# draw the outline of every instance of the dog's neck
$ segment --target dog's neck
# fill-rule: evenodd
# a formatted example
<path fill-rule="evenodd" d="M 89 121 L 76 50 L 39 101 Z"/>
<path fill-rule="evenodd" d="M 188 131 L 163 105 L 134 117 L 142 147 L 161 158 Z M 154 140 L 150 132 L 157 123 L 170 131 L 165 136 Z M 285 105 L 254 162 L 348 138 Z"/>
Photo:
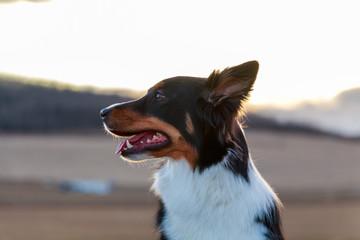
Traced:
<path fill-rule="evenodd" d="M 271 210 L 276 208 L 277 197 L 258 172 L 249 158 L 248 180 L 232 172 L 227 165 L 228 157 L 226 156 L 221 162 L 208 168 L 201 172 L 197 170 L 193 170 L 185 159 L 175 161 L 170 159 L 166 164 L 159 169 L 155 176 L 155 181 L 152 188 L 156 194 L 160 197 L 164 205 L 163 214 L 160 229 L 170 240 L 181 239 L 264 239 L 269 229 L 261 220 L 264 216 L 269 215 Z"/>

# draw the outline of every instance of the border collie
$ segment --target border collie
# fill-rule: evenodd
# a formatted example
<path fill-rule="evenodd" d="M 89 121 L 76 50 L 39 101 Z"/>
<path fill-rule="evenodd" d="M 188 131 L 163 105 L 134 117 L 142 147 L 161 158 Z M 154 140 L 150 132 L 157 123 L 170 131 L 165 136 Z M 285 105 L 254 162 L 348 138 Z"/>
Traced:
<path fill-rule="evenodd" d="M 160 205 L 157 216 L 157 224 L 162 240 L 233 240 L 258 240 L 262 239 L 275 240 L 283 240 L 279 210 L 281 204 L 274 192 L 261 176 L 252 162 L 243 130 L 239 122 L 242 112 L 244 103 L 248 98 L 256 78 L 259 66 L 257 61 L 251 61 L 219 71 L 213 71 L 208 78 L 184 77 L 176 77 L 163 80 L 151 88 L 144 97 L 130 102 L 115 104 L 101 110 L 100 114 L 106 130 L 122 140 L 115 152 L 128 161 L 146 161 L 152 159 L 163 159 L 163 164 L 156 173 L 152 189 L 160 199 Z"/>

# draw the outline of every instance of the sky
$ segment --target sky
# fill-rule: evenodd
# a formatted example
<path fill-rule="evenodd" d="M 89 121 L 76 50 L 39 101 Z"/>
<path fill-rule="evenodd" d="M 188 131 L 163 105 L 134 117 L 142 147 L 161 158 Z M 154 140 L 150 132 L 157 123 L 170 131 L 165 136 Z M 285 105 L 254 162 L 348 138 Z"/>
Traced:
<path fill-rule="evenodd" d="M 236 65 L 251 60 L 259 60 L 260 69 L 251 99 L 252 103 L 292 104 L 306 100 L 321 100 L 331 98 L 344 89 L 360 86 L 360 26 L 359 1 L 334 1 L 330 0 L 302 1 L 260 1 L 256 0 L 248 1 L 198 1 L 94 0 L 0 1 L 0 72 L 50 79 L 78 85 L 89 85 L 109 88 L 129 88 L 137 90 L 145 90 L 160 80 L 175 76 L 189 76 L 206 77 L 214 70 Z"/>

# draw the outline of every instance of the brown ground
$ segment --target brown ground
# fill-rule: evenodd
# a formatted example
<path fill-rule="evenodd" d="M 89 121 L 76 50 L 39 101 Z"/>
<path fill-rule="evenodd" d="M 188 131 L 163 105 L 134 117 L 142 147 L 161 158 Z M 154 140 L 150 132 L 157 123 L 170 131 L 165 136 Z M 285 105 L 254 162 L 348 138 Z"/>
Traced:
<path fill-rule="evenodd" d="M 157 239 L 153 226 L 156 205 L 156 201 L 148 190 L 152 171 L 147 167 L 130 166 L 116 160 L 113 154 L 116 144 L 111 137 L 97 136 L 79 136 L 1 135 L 0 143 L 0 240 L 68 240 Z M 285 208 L 283 213 L 284 230 L 288 239 L 301 240 L 305 239 L 328 240 L 351 240 L 360 239 L 360 142 L 325 137 L 283 133 L 261 132 L 248 131 L 247 135 L 253 157 L 260 171 L 276 190 L 284 202 Z M 110 195 L 102 196 L 71 194 L 59 191 L 56 187 L 56 181 L 76 178 L 113 179 L 119 184 Z"/>

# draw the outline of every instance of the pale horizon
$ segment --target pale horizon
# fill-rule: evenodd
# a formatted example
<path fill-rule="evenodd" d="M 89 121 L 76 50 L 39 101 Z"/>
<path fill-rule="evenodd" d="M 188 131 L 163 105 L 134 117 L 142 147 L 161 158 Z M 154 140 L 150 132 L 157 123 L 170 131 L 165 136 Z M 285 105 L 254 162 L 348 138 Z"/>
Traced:
<path fill-rule="evenodd" d="M 147 2 L 101 1 L 85 1 L 54 0 L 37 3 L 22 1 L 0 5 L 0 72 L 53 80 L 81 86 L 92 86 L 104 88 L 122 88 L 143 91 L 162 79 L 181 75 L 186 76 L 206 77 L 214 70 L 236 65 L 252 60 L 258 60 L 261 65 L 250 103 L 289 105 L 304 101 L 316 101 L 330 99 L 343 90 L 360 86 L 360 74 L 358 70 L 360 51 L 360 33 L 356 30 L 360 21 L 360 17 L 357 12 L 359 6 L 358 2 L 312 1 L 305 1 L 297 3 L 285 1 L 256 1 L 250 2 L 226 1 L 221 4 L 207 1 L 192 2 L 184 1 L 171 3 L 164 1 Z"/>

